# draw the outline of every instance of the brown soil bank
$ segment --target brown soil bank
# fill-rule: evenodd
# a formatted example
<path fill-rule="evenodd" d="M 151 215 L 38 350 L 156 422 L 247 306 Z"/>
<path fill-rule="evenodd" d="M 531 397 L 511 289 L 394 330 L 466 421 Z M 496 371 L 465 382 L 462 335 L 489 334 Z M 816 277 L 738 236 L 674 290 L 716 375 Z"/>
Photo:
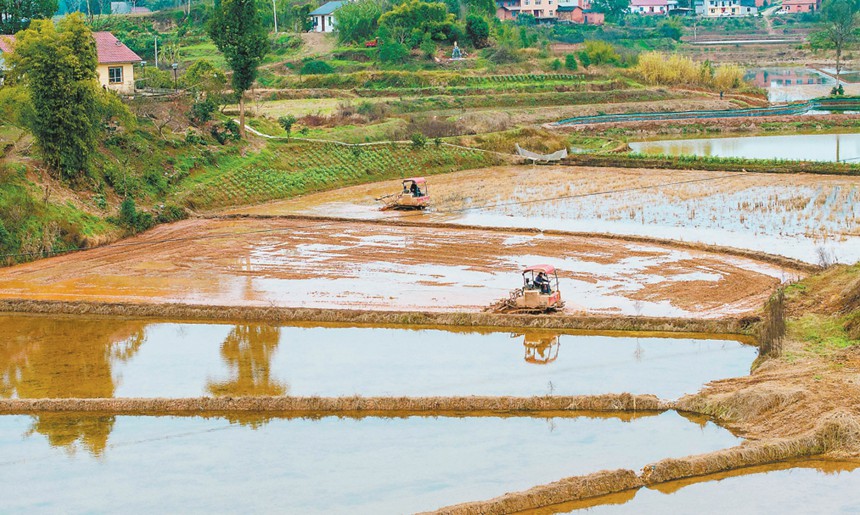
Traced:
<path fill-rule="evenodd" d="M 0 299 L 152 305 L 167 304 L 229 307 L 341 309 L 371 311 L 475 312 L 522 284 L 517 270 L 524 265 L 547 262 L 560 268 L 561 290 L 568 303 L 567 313 L 581 315 L 634 315 L 681 318 L 718 318 L 755 312 L 782 278 L 800 274 L 759 260 L 663 245 L 604 238 L 510 230 L 506 231 L 452 227 L 427 227 L 298 218 L 294 219 L 249 219 L 191 220 L 157 228 L 135 238 L 106 247 L 0 270 Z"/>

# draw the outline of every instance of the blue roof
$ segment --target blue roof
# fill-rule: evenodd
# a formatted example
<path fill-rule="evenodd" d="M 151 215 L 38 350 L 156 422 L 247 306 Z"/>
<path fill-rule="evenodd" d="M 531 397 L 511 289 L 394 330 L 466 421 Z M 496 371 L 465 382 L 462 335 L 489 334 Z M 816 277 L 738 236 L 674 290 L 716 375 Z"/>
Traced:
<path fill-rule="evenodd" d="M 345 1 L 330 1 L 313 11 L 309 13 L 310 16 L 319 15 L 328 15 L 332 13 L 345 3 Z"/>

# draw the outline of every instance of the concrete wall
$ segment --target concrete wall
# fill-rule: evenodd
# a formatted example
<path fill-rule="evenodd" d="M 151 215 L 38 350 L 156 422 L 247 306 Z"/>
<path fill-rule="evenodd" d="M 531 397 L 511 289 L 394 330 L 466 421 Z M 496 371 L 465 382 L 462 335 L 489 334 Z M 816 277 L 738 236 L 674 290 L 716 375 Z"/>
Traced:
<path fill-rule="evenodd" d="M 98 64 L 97 69 L 99 83 L 106 88 L 116 91 L 122 94 L 134 94 L 134 67 L 132 63 L 118 63 L 116 64 Z M 123 71 L 122 83 L 109 83 L 109 68 L 122 67 Z"/>

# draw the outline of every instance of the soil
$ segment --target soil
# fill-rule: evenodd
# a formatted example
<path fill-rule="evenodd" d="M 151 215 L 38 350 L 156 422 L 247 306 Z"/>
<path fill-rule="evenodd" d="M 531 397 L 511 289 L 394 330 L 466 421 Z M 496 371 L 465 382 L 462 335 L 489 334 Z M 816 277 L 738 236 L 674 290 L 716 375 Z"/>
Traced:
<path fill-rule="evenodd" d="M 750 259 L 621 240 L 447 227 L 429 230 L 376 223 L 322 221 L 311 219 L 197 219 L 163 226 L 118 244 L 5 269 L 0 274 L 0 298 L 15 299 L 137 303 L 170 303 L 224 306 L 257 306 L 432 311 L 437 312 L 478 311 L 522 284 L 518 271 L 523 265 L 548 262 L 559 267 L 560 288 L 567 303 L 567 313 L 715 318 L 746 314 L 760 306 L 780 280 L 800 273 Z"/>
<path fill-rule="evenodd" d="M 412 220 L 463 223 L 501 227 L 513 226 L 658 237 L 751 249 L 818 263 L 820 246 L 844 262 L 860 258 L 860 218 L 855 214 L 854 197 L 860 185 L 860 177 L 842 177 L 805 174 L 749 174 L 725 172 L 555 166 L 507 167 L 488 168 L 433 177 L 428 184 L 433 208 L 424 214 L 380 212 L 374 199 L 399 190 L 399 180 L 358 186 L 261 205 L 232 209 L 229 213 L 264 215 L 298 214 L 369 219 L 404 218 Z"/>

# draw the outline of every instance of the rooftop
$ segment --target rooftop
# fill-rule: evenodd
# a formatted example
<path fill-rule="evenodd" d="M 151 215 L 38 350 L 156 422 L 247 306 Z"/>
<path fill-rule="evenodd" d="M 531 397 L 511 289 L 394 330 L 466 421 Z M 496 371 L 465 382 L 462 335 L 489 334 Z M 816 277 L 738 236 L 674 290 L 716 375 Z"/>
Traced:
<path fill-rule="evenodd" d="M 636 6 L 668 6 L 668 0 L 631 0 L 629 5 Z"/>
<path fill-rule="evenodd" d="M 94 32 L 93 37 L 96 44 L 98 64 L 129 63 L 134 63 L 142 61 L 140 57 L 109 32 Z M 16 36 L 10 35 L 5 36 L 0 36 L 0 52 L 9 53 L 13 51 L 13 46 Z"/>
<path fill-rule="evenodd" d="M 328 15 L 332 13 L 340 7 L 347 2 L 338 0 L 339 1 L 332 1 L 328 2 L 315 10 L 309 13 L 310 16 L 318 15 Z"/>

